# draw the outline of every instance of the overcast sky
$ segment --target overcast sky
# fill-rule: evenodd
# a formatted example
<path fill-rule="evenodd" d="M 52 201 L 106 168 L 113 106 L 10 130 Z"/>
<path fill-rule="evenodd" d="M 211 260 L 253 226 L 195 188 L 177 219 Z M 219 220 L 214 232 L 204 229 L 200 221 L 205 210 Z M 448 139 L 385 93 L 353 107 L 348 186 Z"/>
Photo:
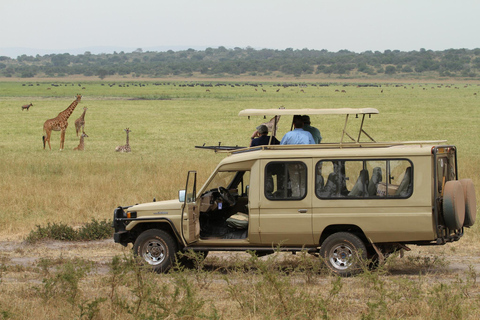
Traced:
<path fill-rule="evenodd" d="M 224 46 L 228 48 L 241 47 L 280 49 L 324 49 L 335 52 L 344 49 L 357 52 L 393 50 L 410 51 L 422 48 L 436 50 L 465 48 L 471 49 L 480 47 L 480 0 L 305 0 L 158 0 L 83 0 L 79 1 L 57 0 L 0 0 L 0 55 L 8 48 L 34 48 L 41 54 L 48 52 L 73 52 L 73 49 L 103 47 L 118 51 L 140 48 L 146 50 L 153 48 L 200 48 Z"/>

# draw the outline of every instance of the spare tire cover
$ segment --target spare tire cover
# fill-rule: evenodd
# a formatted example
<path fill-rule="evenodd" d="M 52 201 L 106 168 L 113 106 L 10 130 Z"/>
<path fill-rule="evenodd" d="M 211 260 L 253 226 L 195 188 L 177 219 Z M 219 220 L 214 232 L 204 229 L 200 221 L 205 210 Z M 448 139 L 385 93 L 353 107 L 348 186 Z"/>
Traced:
<path fill-rule="evenodd" d="M 452 230 L 458 229 L 462 228 L 464 223 L 465 217 L 465 197 L 463 193 L 463 187 L 461 183 L 457 180 L 452 180 L 445 183 L 443 199 L 443 215 L 445 222 L 446 227 Z"/>
<path fill-rule="evenodd" d="M 474 225 L 476 218 L 476 199 L 475 188 L 472 179 L 462 179 L 459 180 L 463 187 L 464 194 L 465 200 L 465 220 L 463 225 L 466 227 L 470 227 Z"/>

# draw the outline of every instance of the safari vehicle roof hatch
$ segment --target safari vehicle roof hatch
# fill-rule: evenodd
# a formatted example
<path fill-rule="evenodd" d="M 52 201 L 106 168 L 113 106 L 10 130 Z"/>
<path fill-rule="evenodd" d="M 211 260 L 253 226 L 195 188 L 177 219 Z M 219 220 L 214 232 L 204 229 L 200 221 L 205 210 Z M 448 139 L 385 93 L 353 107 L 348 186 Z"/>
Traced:
<path fill-rule="evenodd" d="M 363 132 L 372 142 L 376 142 L 372 137 L 363 130 L 363 127 L 365 116 L 371 117 L 372 114 L 379 114 L 378 110 L 374 108 L 349 108 L 327 109 L 314 109 L 310 108 L 302 109 L 289 109 L 281 108 L 277 109 L 246 109 L 239 112 L 239 116 L 265 116 L 275 116 L 273 129 L 275 130 L 277 120 L 276 116 L 289 115 L 345 115 L 346 117 L 340 143 L 342 145 L 345 135 L 349 137 L 354 142 L 359 143 Z M 360 126 L 358 135 L 356 139 L 349 134 L 346 130 L 348 121 L 350 115 L 355 115 L 358 119 L 358 115 L 362 116 L 361 124 Z M 292 122 L 292 128 L 293 126 L 293 120 Z M 274 130 L 273 134 L 276 134 Z"/>

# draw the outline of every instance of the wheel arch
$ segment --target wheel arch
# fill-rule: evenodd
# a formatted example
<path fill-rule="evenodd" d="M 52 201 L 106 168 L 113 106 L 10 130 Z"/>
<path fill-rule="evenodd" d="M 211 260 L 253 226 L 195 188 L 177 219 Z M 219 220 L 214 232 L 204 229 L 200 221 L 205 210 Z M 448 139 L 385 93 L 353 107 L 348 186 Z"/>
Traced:
<path fill-rule="evenodd" d="M 348 232 L 353 234 L 360 238 L 368 248 L 371 244 L 371 243 L 366 236 L 362 229 L 356 225 L 343 224 L 339 224 L 337 225 L 330 225 L 325 228 L 322 233 L 319 240 L 319 245 L 321 246 L 325 240 L 326 238 L 335 233 L 340 232 Z"/>
<path fill-rule="evenodd" d="M 171 221 L 167 219 L 163 219 L 165 220 L 150 222 L 152 221 L 148 221 L 140 222 L 133 227 L 130 231 L 131 242 L 134 244 L 139 235 L 145 231 L 152 229 L 157 229 L 162 230 L 170 234 L 175 241 L 176 241 L 179 248 L 184 246 L 183 242 L 180 235 Z"/>

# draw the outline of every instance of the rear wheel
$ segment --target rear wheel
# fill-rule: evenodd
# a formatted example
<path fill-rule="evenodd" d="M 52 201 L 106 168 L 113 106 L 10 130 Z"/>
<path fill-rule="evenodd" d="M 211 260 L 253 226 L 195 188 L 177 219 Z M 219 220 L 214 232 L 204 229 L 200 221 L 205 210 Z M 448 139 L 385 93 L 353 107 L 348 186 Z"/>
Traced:
<path fill-rule="evenodd" d="M 320 251 L 321 256 L 330 270 L 337 275 L 347 277 L 359 273 L 362 269 L 361 264 L 367 257 L 366 247 L 363 241 L 354 234 L 346 232 L 338 232 L 327 237 L 321 246 Z"/>
<path fill-rule="evenodd" d="M 443 215 L 445 222 L 446 227 L 452 230 L 454 230 L 462 228 L 464 223 L 465 217 L 465 198 L 462 185 L 460 181 L 456 180 L 452 180 L 445 183 L 443 199 Z"/>
<path fill-rule="evenodd" d="M 150 229 L 140 234 L 140 235 L 136 240 L 133 247 L 134 254 L 140 257 L 158 273 L 167 272 L 171 267 L 175 259 L 176 243 L 170 234 L 162 230 L 156 229 Z"/>

